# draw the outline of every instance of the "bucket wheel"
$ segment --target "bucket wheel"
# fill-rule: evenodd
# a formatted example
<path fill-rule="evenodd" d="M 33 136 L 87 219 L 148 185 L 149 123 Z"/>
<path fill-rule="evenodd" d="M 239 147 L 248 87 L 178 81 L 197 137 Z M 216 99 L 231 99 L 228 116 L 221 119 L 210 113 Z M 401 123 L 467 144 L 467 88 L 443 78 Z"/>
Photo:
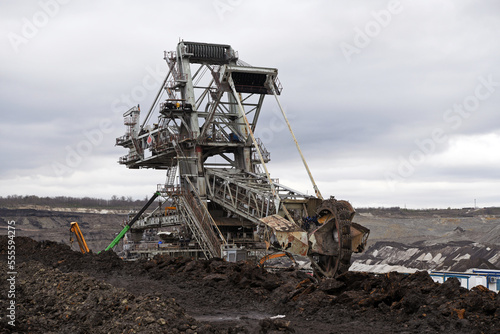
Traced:
<path fill-rule="evenodd" d="M 334 277 L 349 270 L 352 252 L 351 231 L 351 224 L 355 211 L 348 201 L 338 201 L 332 198 L 322 202 L 316 211 L 320 227 L 311 233 L 312 246 L 309 252 L 309 256 L 316 275 L 322 277 Z"/>

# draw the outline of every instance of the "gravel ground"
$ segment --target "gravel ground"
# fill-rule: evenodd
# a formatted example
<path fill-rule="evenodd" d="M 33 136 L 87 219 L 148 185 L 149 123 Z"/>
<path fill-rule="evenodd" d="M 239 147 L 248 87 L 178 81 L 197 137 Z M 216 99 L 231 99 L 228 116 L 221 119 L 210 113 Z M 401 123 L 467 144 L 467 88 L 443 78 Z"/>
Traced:
<path fill-rule="evenodd" d="M 230 263 L 217 259 L 197 261 L 179 258 L 158 257 L 151 261 L 124 262 L 111 252 L 83 255 L 62 244 L 48 241 L 40 242 L 21 237 L 16 238 L 16 327 L 9 325 L 7 315 L 9 283 L 6 264 L 8 248 L 7 236 L 0 236 L 0 257 L 2 270 L 0 274 L 1 307 L 0 332 L 41 333 L 357 333 L 500 333 L 500 295 L 481 287 L 468 290 L 461 288 L 457 279 L 451 279 L 442 285 L 435 283 L 424 271 L 409 275 L 394 273 L 379 275 L 350 272 L 337 278 L 318 281 L 304 273 L 292 270 L 272 274 L 248 262 Z"/>

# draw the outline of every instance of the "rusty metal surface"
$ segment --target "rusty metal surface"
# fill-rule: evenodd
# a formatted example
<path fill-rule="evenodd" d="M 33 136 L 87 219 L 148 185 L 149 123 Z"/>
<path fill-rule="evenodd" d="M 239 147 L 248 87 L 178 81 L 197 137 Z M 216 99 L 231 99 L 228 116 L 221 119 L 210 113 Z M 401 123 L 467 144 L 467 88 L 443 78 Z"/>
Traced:
<path fill-rule="evenodd" d="M 304 256 L 307 255 L 309 247 L 308 244 L 308 233 L 295 224 L 276 214 L 271 216 L 265 217 L 259 220 L 262 222 L 273 230 L 277 242 L 282 250 L 295 254 Z"/>
<path fill-rule="evenodd" d="M 259 219 L 265 225 L 272 229 L 278 248 L 293 254 L 308 256 L 313 262 L 316 273 L 321 276 L 333 277 L 349 270 L 352 252 L 361 252 L 365 247 L 369 232 L 367 228 L 351 222 L 355 212 L 349 202 L 336 200 L 332 198 L 322 202 L 317 209 L 318 222 L 319 226 L 309 234 L 300 227 L 277 214 Z"/>
<path fill-rule="evenodd" d="M 302 232 L 298 231 L 294 232 L 284 232 L 276 231 L 276 236 L 278 241 L 282 246 L 283 250 L 299 255 L 306 256 L 308 252 L 308 239 L 307 232 L 303 231 Z"/>
<path fill-rule="evenodd" d="M 310 245 L 311 243 L 310 253 L 315 254 L 320 254 L 324 255 L 337 256 L 339 248 L 338 243 L 337 229 L 336 225 L 335 218 L 332 214 L 328 214 L 323 217 L 327 217 L 326 223 L 322 223 L 322 225 L 317 229 L 313 231 L 309 237 Z"/>
<path fill-rule="evenodd" d="M 359 253 L 364 251 L 370 231 L 369 229 L 357 223 L 351 223 L 351 233 L 352 245 L 352 249 L 354 253 Z"/>
<path fill-rule="evenodd" d="M 323 224 L 316 230 L 311 233 L 309 240 L 312 246 L 309 255 L 315 255 L 317 260 L 312 256 L 309 257 L 315 262 L 316 271 L 327 277 L 334 277 L 348 270 L 352 253 L 351 222 L 355 212 L 352 206 L 346 201 L 338 201 L 332 198 L 322 202 L 317 209 L 318 221 Z"/>
<path fill-rule="evenodd" d="M 279 215 L 275 214 L 274 215 L 268 216 L 260 219 L 261 223 L 262 222 L 271 228 L 276 231 L 287 232 L 303 231 L 303 229 Z"/>

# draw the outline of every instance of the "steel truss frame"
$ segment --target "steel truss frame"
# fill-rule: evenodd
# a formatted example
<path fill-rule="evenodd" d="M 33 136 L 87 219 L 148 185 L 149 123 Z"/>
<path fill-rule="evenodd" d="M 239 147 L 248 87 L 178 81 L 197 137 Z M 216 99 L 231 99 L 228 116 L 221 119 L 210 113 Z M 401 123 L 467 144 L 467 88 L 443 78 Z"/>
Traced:
<path fill-rule="evenodd" d="M 365 228 L 352 229 L 351 221 L 354 211 L 348 202 L 331 199 L 324 201 L 311 173 L 278 98 L 282 88 L 277 76 L 277 68 L 252 67 L 238 59 L 238 55 L 229 45 L 188 42 L 181 41 L 175 51 L 165 52 L 164 58 L 167 63 L 169 70 L 152 106 L 141 123 L 139 106 L 132 108 L 124 114 L 127 130 L 124 136 L 117 138 L 116 144 L 128 149 L 129 153 L 118 160 L 129 168 L 151 168 L 167 170 L 167 182 L 157 191 L 172 199 L 177 208 L 177 212 L 191 232 L 205 258 L 221 256 L 221 247 L 228 246 L 208 207 L 209 202 L 214 202 L 215 211 L 222 211 L 241 220 L 248 220 L 265 231 L 274 230 L 275 242 L 282 248 L 298 254 L 319 257 L 314 264 L 323 276 L 333 276 L 338 272 L 347 270 L 352 250 L 364 248 L 369 231 Z M 316 195 L 310 196 L 282 185 L 276 179 L 272 179 L 266 166 L 271 156 L 262 143 L 254 134 L 266 95 L 274 95 L 295 143 Z M 320 227 L 311 229 L 301 220 L 316 215 L 323 218 Z M 222 157 L 224 163 L 211 161 L 214 156 Z M 179 175 L 180 185 L 174 185 L 177 171 Z M 359 242 L 351 243 L 351 235 L 355 235 Z M 153 112 L 157 113 L 157 123 L 152 122 Z M 151 226 L 145 217 L 144 226 Z M 160 102 L 165 92 L 168 98 Z M 264 239 L 269 246 L 271 239 Z"/>

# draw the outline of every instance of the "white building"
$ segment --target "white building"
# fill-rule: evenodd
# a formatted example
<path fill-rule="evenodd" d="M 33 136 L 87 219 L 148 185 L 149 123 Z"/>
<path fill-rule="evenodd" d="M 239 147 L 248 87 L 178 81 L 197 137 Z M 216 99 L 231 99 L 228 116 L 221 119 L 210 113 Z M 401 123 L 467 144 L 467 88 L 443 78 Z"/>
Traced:
<path fill-rule="evenodd" d="M 435 282 L 442 283 L 449 278 L 453 277 L 457 278 L 460 282 L 462 287 L 470 289 L 476 286 L 481 285 L 485 287 L 494 292 L 499 292 L 500 288 L 500 270 L 478 269 L 472 269 L 472 272 L 451 272 L 431 271 L 429 274 Z"/>

